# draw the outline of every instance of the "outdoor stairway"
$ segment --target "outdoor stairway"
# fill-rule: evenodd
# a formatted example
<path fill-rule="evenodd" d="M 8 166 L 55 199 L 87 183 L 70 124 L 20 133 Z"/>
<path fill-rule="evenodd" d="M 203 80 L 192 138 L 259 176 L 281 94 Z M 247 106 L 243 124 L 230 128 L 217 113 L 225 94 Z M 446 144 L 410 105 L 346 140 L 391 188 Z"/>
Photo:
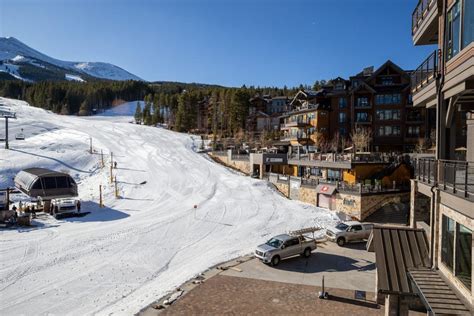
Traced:
<path fill-rule="evenodd" d="M 472 315 L 471 311 L 470 311 L 441 277 L 437 271 L 424 268 L 425 269 L 418 269 L 410 270 L 409 275 L 419 290 L 421 299 L 430 307 L 433 315 Z"/>
<path fill-rule="evenodd" d="M 364 221 L 377 224 L 391 224 L 406 225 L 408 217 L 408 206 L 402 203 L 390 203 L 385 205 L 367 217 Z"/>

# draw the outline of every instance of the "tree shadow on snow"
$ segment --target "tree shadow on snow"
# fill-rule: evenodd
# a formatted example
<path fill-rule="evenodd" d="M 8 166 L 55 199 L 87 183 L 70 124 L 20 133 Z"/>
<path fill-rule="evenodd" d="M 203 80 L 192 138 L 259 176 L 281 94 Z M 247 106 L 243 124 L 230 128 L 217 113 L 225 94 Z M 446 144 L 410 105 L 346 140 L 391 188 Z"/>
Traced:
<path fill-rule="evenodd" d="M 130 215 L 115 209 L 107 207 L 100 208 L 98 203 L 91 201 L 86 201 L 82 203 L 81 212 L 91 212 L 86 215 L 79 217 L 72 217 L 62 218 L 61 221 L 72 222 L 104 222 L 120 220 L 129 217 Z"/>

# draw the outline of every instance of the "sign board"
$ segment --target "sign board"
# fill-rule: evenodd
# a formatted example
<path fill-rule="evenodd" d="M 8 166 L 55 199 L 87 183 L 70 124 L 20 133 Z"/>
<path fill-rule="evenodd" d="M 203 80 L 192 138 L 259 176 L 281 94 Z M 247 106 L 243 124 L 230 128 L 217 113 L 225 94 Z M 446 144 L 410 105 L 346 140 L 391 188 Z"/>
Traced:
<path fill-rule="evenodd" d="M 263 153 L 263 158 L 262 160 L 264 164 L 269 165 L 286 165 L 288 159 L 287 154 L 273 154 L 265 153 L 264 155 Z"/>
<path fill-rule="evenodd" d="M 366 293 L 365 291 L 355 290 L 355 299 L 360 300 L 366 300 Z"/>
<path fill-rule="evenodd" d="M 266 164 L 271 163 L 283 163 L 283 158 L 275 158 L 267 157 L 266 156 L 265 161 Z"/>

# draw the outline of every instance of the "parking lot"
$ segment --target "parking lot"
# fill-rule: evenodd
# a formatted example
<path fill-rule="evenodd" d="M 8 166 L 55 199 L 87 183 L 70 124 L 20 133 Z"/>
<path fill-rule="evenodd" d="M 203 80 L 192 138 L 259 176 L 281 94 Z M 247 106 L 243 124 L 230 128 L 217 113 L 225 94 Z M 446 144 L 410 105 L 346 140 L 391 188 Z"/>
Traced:
<path fill-rule="evenodd" d="M 312 314 L 337 315 L 343 314 L 360 315 L 383 315 L 383 308 L 375 303 L 375 255 L 365 250 L 365 243 L 349 244 L 342 248 L 331 242 L 321 243 L 309 258 L 295 257 L 284 260 L 276 267 L 269 266 L 252 257 L 242 258 L 243 263 L 235 260 L 205 273 L 203 284 L 197 285 L 190 283 L 181 287 L 184 291 L 183 296 L 171 305 L 163 309 L 157 309 L 158 302 L 142 312 L 143 315 L 182 315 L 262 314 Z M 329 300 L 320 300 L 317 293 L 321 290 L 323 275 L 326 289 L 329 294 Z M 356 298 L 356 290 L 361 291 L 366 299 Z"/>
<path fill-rule="evenodd" d="M 224 275 L 297 284 L 317 286 L 321 286 L 323 275 L 325 279 L 325 285 L 328 287 L 352 290 L 359 290 L 371 292 L 375 291 L 375 254 L 365 251 L 365 243 L 355 243 L 340 247 L 331 241 L 318 245 L 318 247 L 308 259 L 300 257 L 295 257 L 284 260 L 277 266 L 273 267 L 266 265 L 255 259 L 242 263 L 237 267 L 243 271 L 241 272 L 231 269 L 225 271 L 220 274 Z"/>

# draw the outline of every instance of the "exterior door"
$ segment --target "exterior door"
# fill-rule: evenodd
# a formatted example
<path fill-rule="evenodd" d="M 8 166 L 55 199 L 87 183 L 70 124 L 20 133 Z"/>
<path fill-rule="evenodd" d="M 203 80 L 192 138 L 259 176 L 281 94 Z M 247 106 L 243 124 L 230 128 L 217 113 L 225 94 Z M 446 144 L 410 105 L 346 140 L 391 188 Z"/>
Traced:
<path fill-rule="evenodd" d="M 318 197 L 318 206 L 320 207 L 329 209 L 331 204 L 331 196 L 323 194 L 320 193 Z"/>

